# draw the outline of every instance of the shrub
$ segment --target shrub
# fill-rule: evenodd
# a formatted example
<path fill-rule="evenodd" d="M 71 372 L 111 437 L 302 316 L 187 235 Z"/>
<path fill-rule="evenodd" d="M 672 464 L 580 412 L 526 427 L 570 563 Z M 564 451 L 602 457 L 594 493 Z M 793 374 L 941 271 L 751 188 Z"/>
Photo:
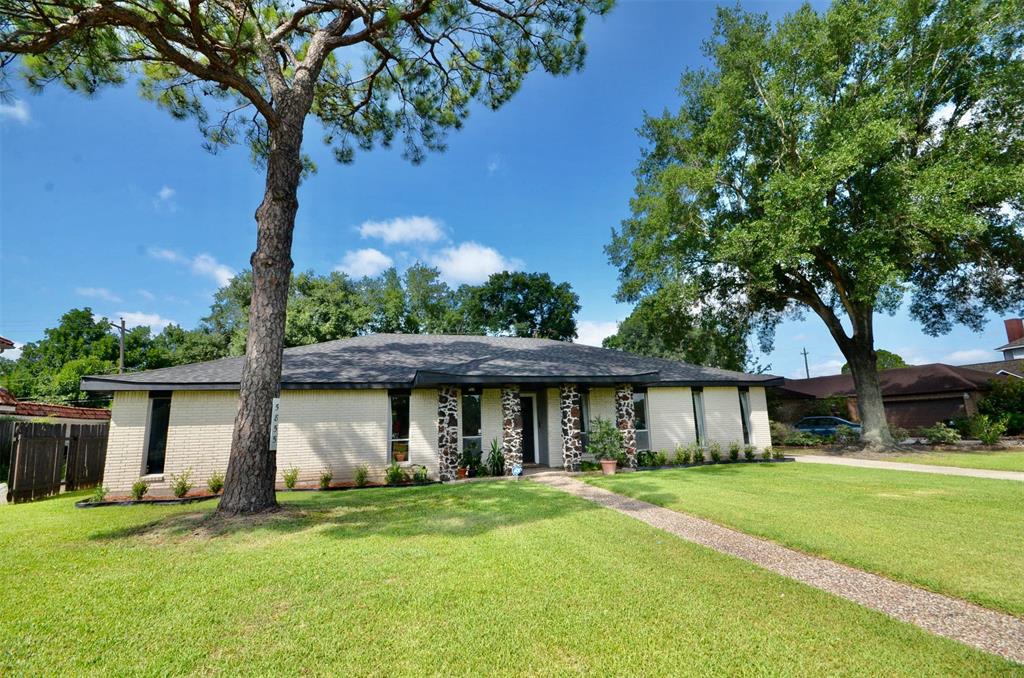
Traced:
<path fill-rule="evenodd" d="M 899 443 L 905 440 L 910 437 L 910 433 L 907 429 L 897 426 L 890 426 L 890 433 L 892 437 L 895 442 Z"/>
<path fill-rule="evenodd" d="M 741 450 L 741 445 L 735 442 L 729 445 L 728 455 L 731 462 L 738 462 Z"/>
<path fill-rule="evenodd" d="M 688 449 L 682 445 L 679 445 L 676 450 L 674 458 L 674 463 L 677 465 L 686 465 L 690 463 L 690 454 Z"/>
<path fill-rule="evenodd" d="M 504 456 L 500 444 L 495 437 L 491 442 L 486 464 L 489 474 L 493 476 L 500 476 L 504 475 Z"/>
<path fill-rule="evenodd" d="M 580 470 L 584 472 L 601 470 L 600 464 L 587 460 L 583 460 L 580 464 Z"/>
<path fill-rule="evenodd" d="M 357 487 L 365 487 L 368 481 L 369 471 L 367 464 L 362 464 L 356 467 L 354 475 L 354 482 Z"/>
<path fill-rule="evenodd" d="M 785 458 L 785 453 L 781 450 L 776 450 L 772 449 L 771 454 L 772 458 L 777 460 L 781 460 Z"/>
<path fill-rule="evenodd" d="M 752 461 L 755 459 L 756 449 L 751 445 L 745 445 L 743 449 L 744 457 L 747 461 Z"/>
<path fill-rule="evenodd" d="M 465 449 L 460 460 L 460 466 L 467 469 L 475 471 L 478 469 L 481 464 L 482 451 L 474 449 Z"/>
<path fill-rule="evenodd" d="M 192 469 L 188 469 L 179 474 L 171 474 L 171 488 L 175 497 L 180 498 L 185 496 L 193 486 L 191 479 Z"/>
<path fill-rule="evenodd" d="M 708 454 L 713 464 L 714 463 L 720 463 L 722 455 L 721 452 L 721 446 L 716 442 L 712 442 L 708 447 Z"/>
<path fill-rule="evenodd" d="M 654 465 L 659 467 L 668 466 L 669 462 L 668 453 L 663 450 L 656 453 L 654 460 Z"/>
<path fill-rule="evenodd" d="M 703 447 L 699 444 L 695 442 L 691 445 L 690 449 L 692 454 L 692 464 L 703 464 L 705 460 L 705 451 Z"/>
<path fill-rule="evenodd" d="M 131 490 L 131 495 L 135 501 L 141 500 L 149 490 L 149 483 L 140 479 L 133 484 Z"/>
<path fill-rule="evenodd" d="M 106 496 L 108 493 L 108 489 L 101 485 L 97 485 L 89 496 L 87 501 L 94 503 L 99 503 L 104 501 Z"/>
<path fill-rule="evenodd" d="M 1011 379 L 991 380 L 991 387 L 988 393 L 978 404 L 978 409 L 981 414 L 985 414 L 994 419 L 1006 418 L 1006 432 L 1011 435 L 1024 433 L 1024 379 Z"/>
<path fill-rule="evenodd" d="M 319 479 L 319 485 L 320 489 L 324 490 L 329 488 L 333 477 L 333 472 L 329 469 L 325 469 L 321 471 Z"/>
<path fill-rule="evenodd" d="M 986 445 L 995 445 L 1006 430 L 1006 421 L 1002 418 L 995 420 L 984 414 L 979 414 L 972 417 L 970 421 L 970 428 L 972 436 L 976 438 Z"/>
<path fill-rule="evenodd" d="M 299 474 L 299 468 L 293 466 L 282 472 L 283 481 L 287 489 L 292 490 L 296 485 Z"/>
<path fill-rule="evenodd" d="M 429 481 L 428 474 L 426 466 L 419 465 L 413 468 L 413 481 L 417 483 L 425 483 Z"/>
<path fill-rule="evenodd" d="M 763 449 L 762 454 L 762 459 L 767 461 L 773 458 L 773 448 L 769 446 Z"/>
<path fill-rule="evenodd" d="M 385 479 L 388 485 L 398 485 L 408 482 L 409 476 L 405 468 L 396 462 L 389 465 L 385 473 Z"/>
<path fill-rule="evenodd" d="M 793 426 L 777 421 L 770 421 L 770 435 L 772 443 L 776 445 L 781 445 L 785 443 L 786 438 L 794 432 Z"/>
<path fill-rule="evenodd" d="M 960 441 L 961 437 L 957 430 L 948 426 L 941 422 L 933 426 L 920 429 L 921 436 L 931 445 L 946 444 L 954 444 Z"/>
<path fill-rule="evenodd" d="M 218 494 L 223 490 L 224 484 L 224 473 L 217 471 L 211 475 L 207 481 L 207 486 L 211 493 Z"/>
<path fill-rule="evenodd" d="M 587 451 L 593 454 L 596 459 L 601 460 L 612 459 L 618 461 L 620 466 L 625 464 L 624 442 L 622 432 L 609 420 L 603 417 L 596 417 L 590 421 L 591 426 L 588 436 Z"/>
<path fill-rule="evenodd" d="M 655 461 L 653 452 L 648 450 L 642 450 L 637 452 L 636 461 L 638 467 L 646 467 L 653 466 Z"/>
<path fill-rule="evenodd" d="M 797 430 L 793 430 L 784 440 L 782 444 L 789 446 L 813 446 L 821 444 L 824 439 L 812 433 Z M 775 441 L 773 437 L 773 445 Z"/>
<path fill-rule="evenodd" d="M 845 425 L 841 425 L 836 428 L 834 439 L 836 444 L 843 445 L 849 445 L 857 443 L 860 437 L 852 428 Z"/>

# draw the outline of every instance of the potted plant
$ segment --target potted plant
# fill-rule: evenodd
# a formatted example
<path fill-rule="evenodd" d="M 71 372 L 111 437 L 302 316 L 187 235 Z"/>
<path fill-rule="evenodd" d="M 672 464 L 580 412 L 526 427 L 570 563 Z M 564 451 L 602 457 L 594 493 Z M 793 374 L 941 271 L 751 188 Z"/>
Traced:
<path fill-rule="evenodd" d="M 607 475 L 615 474 L 618 464 L 625 459 L 623 433 L 610 421 L 601 417 L 597 417 L 591 421 L 591 427 L 588 437 L 587 451 L 591 453 L 600 461 L 603 473 Z"/>
<path fill-rule="evenodd" d="M 481 453 L 479 450 L 465 449 L 460 462 L 460 468 L 466 468 L 466 476 L 471 477 L 477 477 L 481 459 Z"/>
<path fill-rule="evenodd" d="M 392 453 L 393 461 L 398 463 L 402 463 L 407 461 L 408 453 L 408 449 L 395 445 L 393 448 Z"/>

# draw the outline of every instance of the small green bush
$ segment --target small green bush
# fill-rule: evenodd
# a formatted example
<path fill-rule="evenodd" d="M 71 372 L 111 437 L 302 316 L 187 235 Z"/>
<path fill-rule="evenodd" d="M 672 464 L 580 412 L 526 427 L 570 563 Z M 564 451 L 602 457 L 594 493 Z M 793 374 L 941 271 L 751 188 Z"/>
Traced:
<path fill-rule="evenodd" d="M 692 464 L 704 464 L 706 457 L 706 451 L 699 443 L 693 443 L 691 447 L 692 459 Z"/>
<path fill-rule="evenodd" d="M 426 466 L 419 465 L 413 468 L 413 481 L 417 483 L 425 483 L 429 481 L 428 472 Z"/>
<path fill-rule="evenodd" d="M 739 459 L 741 451 L 741 445 L 735 442 L 730 445 L 728 451 L 729 460 L 732 462 L 737 462 Z"/>
<path fill-rule="evenodd" d="M 365 487 L 368 481 L 369 471 L 367 464 L 361 464 L 355 469 L 354 480 L 356 487 Z"/>
<path fill-rule="evenodd" d="M 990 383 L 990 389 L 988 393 L 978 404 L 978 409 L 981 414 L 985 414 L 994 420 L 1004 419 L 1006 424 L 1006 433 L 1010 435 L 1024 433 L 1024 379 L 1008 378 L 1010 379 L 993 379 Z"/>
<path fill-rule="evenodd" d="M 794 430 L 783 440 L 783 444 L 787 446 L 814 446 L 822 444 L 823 438 L 812 433 L 804 431 Z M 773 439 L 773 444 L 776 444 L 774 438 Z"/>
<path fill-rule="evenodd" d="M 772 449 L 771 452 L 772 459 L 781 460 L 785 458 L 785 453 L 781 450 L 776 450 Z"/>
<path fill-rule="evenodd" d="M 293 466 L 282 472 L 283 481 L 287 489 L 291 490 L 295 488 L 300 472 L 298 468 Z"/>
<path fill-rule="evenodd" d="M 141 479 L 132 484 L 131 495 L 135 501 L 142 500 L 149 489 L 149 483 Z"/>
<path fill-rule="evenodd" d="M 690 454 L 688 448 L 680 444 L 676 449 L 674 459 L 674 463 L 677 465 L 686 465 L 690 463 Z"/>
<path fill-rule="evenodd" d="M 655 465 L 655 456 L 653 452 L 648 450 L 637 451 L 636 462 L 638 467 L 650 467 Z"/>
<path fill-rule="evenodd" d="M 770 435 L 772 443 L 776 445 L 780 445 L 785 444 L 785 441 L 794 431 L 793 427 L 788 424 L 776 421 L 770 421 Z"/>
<path fill-rule="evenodd" d="M 895 442 L 899 443 L 905 440 L 910 437 L 910 433 L 907 429 L 897 426 L 889 426 L 890 434 Z"/>
<path fill-rule="evenodd" d="M 834 442 L 839 445 L 849 445 L 857 443 L 860 437 L 852 428 L 845 425 L 841 425 L 836 428 L 834 439 Z"/>
<path fill-rule="evenodd" d="M 756 452 L 755 448 L 751 445 L 745 445 L 743 449 L 744 458 L 748 461 L 753 461 L 755 458 Z"/>
<path fill-rule="evenodd" d="M 224 473 L 217 471 L 211 475 L 207 481 L 207 486 L 211 493 L 218 494 L 223 490 L 224 484 Z"/>
<path fill-rule="evenodd" d="M 762 459 L 767 461 L 773 458 L 773 448 L 769 446 L 763 449 L 762 454 Z"/>
<path fill-rule="evenodd" d="M 406 469 L 396 462 L 389 465 L 385 473 L 385 479 L 388 485 L 398 485 L 403 484 L 409 481 L 409 475 Z"/>
<path fill-rule="evenodd" d="M 325 490 L 329 488 L 333 477 L 333 472 L 329 469 L 325 469 L 321 471 L 319 479 L 319 486 L 321 490 Z"/>
<path fill-rule="evenodd" d="M 656 453 L 654 459 L 654 465 L 659 467 L 668 466 L 669 460 L 667 452 L 662 450 Z"/>
<path fill-rule="evenodd" d="M 587 450 L 598 460 L 614 459 L 623 467 L 626 462 L 624 448 L 624 442 L 622 433 L 614 423 L 603 417 L 596 417 L 591 420 L 590 430 L 588 434 Z"/>
<path fill-rule="evenodd" d="M 182 498 L 189 492 L 193 486 L 191 479 L 192 469 L 188 469 L 179 474 L 171 474 L 171 489 L 175 497 Z"/>
<path fill-rule="evenodd" d="M 580 464 L 580 470 L 583 472 L 594 471 L 601 470 L 601 465 L 595 462 L 587 460 L 583 460 Z"/>
<path fill-rule="evenodd" d="M 722 456 L 721 448 L 720 444 L 716 442 L 712 442 L 708 447 L 708 454 L 712 463 L 720 463 Z"/>
<path fill-rule="evenodd" d="M 109 493 L 107 488 L 101 485 L 97 485 L 94 489 L 92 493 L 88 496 L 88 501 L 92 503 L 99 503 L 104 501 L 107 494 Z"/>
<path fill-rule="evenodd" d="M 500 444 L 496 438 L 491 441 L 486 464 L 488 473 L 493 476 L 500 476 L 504 475 L 504 455 Z"/>
<path fill-rule="evenodd" d="M 1002 418 L 993 420 L 988 415 L 982 414 L 974 415 L 970 420 L 970 428 L 972 436 L 976 438 L 986 445 L 995 445 L 1006 430 L 1006 420 Z"/>
<path fill-rule="evenodd" d="M 920 429 L 921 436 L 931 445 L 948 444 L 954 444 L 960 441 L 961 437 L 957 430 L 948 426 L 942 422 L 939 422 L 933 426 Z"/>

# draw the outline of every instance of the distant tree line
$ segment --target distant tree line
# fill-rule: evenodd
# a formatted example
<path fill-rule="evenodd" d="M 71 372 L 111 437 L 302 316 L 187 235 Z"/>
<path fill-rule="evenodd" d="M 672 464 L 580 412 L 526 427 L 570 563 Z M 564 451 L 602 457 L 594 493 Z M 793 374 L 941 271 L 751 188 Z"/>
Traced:
<path fill-rule="evenodd" d="M 500 272 L 492 275 L 484 284 L 452 287 L 442 280 L 438 270 L 418 263 L 401 273 L 392 268 L 375 277 L 354 279 L 336 271 L 322 276 L 309 271 L 293 275 L 288 294 L 285 345 L 289 347 L 372 333 L 485 334 L 574 340 L 577 335 L 575 315 L 580 311 L 579 299 L 569 283 L 555 283 L 547 273 Z M 118 337 L 105 317 L 97 317 L 89 307 L 64 312 L 57 326 L 46 330 L 41 340 L 25 344 L 17 361 L 0 357 L 0 384 L 18 398 L 93 405 L 102 404 L 106 399 L 78 390 L 82 375 L 116 373 L 119 349 Z M 126 332 L 125 370 L 136 371 L 244 355 L 253 275 L 247 269 L 217 291 L 209 312 L 193 330 L 170 324 L 157 334 L 142 325 Z"/>

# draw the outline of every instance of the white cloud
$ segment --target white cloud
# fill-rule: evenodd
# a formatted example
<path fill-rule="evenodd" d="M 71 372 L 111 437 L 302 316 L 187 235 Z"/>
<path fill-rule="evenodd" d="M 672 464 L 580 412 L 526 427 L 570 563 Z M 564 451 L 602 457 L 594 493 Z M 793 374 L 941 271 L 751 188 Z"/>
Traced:
<path fill-rule="evenodd" d="M 154 314 L 142 312 L 128 312 L 122 311 L 117 314 L 118 317 L 124 319 L 127 327 L 147 326 L 154 330 L 158 330 L 170 324 L 178 324 L 173 320 L 164 318 L 158 314 Z"/>
<path fill-rule="evenodd" d="M 997 355 L 995 352 L 982 349 L 967 349 L 952 352 L 942 357 L 939 362 L 957 365 L 993 361 Z"/>
<path fill-rule="evenodd" d="M 140 296 L 149 301 L 153 301 L 156 299 L 156 295 L 149 291 L 144 289 L 138 289 L 137 292 Z"/>
<path fill-rule="evenodd" d="M 375 276 L 393 265 L 393 259 L 373 247 L 347 252 L 344 256 L 341 264 L 334 269 L 354 277 Z"/>
<path fill-rule="evenodd" d="M 440 270 L 442 278 L 449 282 L 476 284 L 483 283 L 492 273 L 517 270 L 522 267 L 523 261 L 513 258 L 506 258 L 494 249 L 474 242 L 465 242 L 453 247 L 444 248 L 437 254 L 428 256 L 428 262 Z"/>
<path fill-rule="evenodd" d="M 488 175 L 493 175 L 501 169 L 502 164 L 502 160 L 500 155 L 491 156 L 487 163 L 486 169 Z"/>
<path fill-rule="evenodd" d="M 366 221 L 357 228 L 362 238 L 379 238 L 389 244 L 407 242 L 436 242 L 444 237 L 443 225 L 438 221 L 430 217 L 420 216 L 398 217 L 387 221 Z"/>
<path fill-rule="evenodd" d="M 228 284 L 236 272 L 230 267 L 217 261 L 213 256 L 207 253 L 202 253 L 190 258 L 176 251 L 164 248 L 150 247 L 148 251 L 149 256 L 157 259 L 188 266 L 194 274 L 212 279 L 220 286 Z"/>
<path fill-rule="evenodd" d="M 837 358 L 810 364 L 809 367 L 810 377 L 834 375 L 840 374 L 842 365 L 847 361 L 841 358 Z M 797 379 L 801 379 L 807 377 L 802 365 L 799 369 L 795 370 L 790 374 L 790 378 Z"/>
<path fill-rule="evenodd" d="M 31 122 L 31 114 L 28 105 L 22 100 L 18 99 L 9 104 L 0 103 L 0 120 L 9 119 L 24 124 Z"/>
<path fill-rule="evenodd" d="M 165 185 L 156 193 L 153 204 L 157 210 L 176 211 L 177 205 L 174 199 L 176 192 L 172 187 Z"/>
<path fill-rule="evenodd" d="M 7 349 L 2 352 L 2 357 L 6 359 L 16 360 L 20 357 L 22 348 L 24 343 L 11 340 L 14 344 L 14 348 L 10 349 Z"/>
<path fill-rule="evenodd" d="M 578 336 L 575 342 L 580 344 L 601 347 L 603 339 L 616 333 L 618 326 L 617 321 L 588 321 L 584 320 L 579 322 L 577 326 Z"/>
<path fill-rule="evenodd" d="M 73 291 L 80 296 L 91 298 L 100 299 L 111 302 L 118 302 L 122 301 L 121 297 L 113 293 L 108 288 L 82 287 L 78 287 Z"/>

